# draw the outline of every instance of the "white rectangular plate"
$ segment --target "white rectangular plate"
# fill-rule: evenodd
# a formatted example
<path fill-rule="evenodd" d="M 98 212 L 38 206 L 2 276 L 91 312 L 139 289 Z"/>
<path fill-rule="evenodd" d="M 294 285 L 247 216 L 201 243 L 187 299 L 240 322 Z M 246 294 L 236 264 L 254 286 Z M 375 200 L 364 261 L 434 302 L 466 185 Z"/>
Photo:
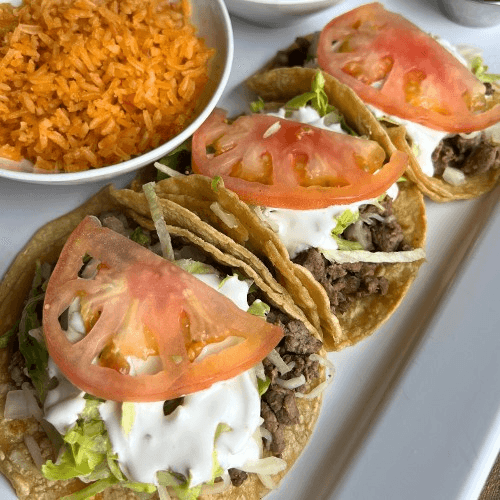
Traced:
<path fill-rule="evenodd" d="M 361 499 L 382 500 L 465 500 L 477 497 L 500 447 L 500 375 L 499 294 L 500 215 L 496 206 L 499 189 L 477 200 L 444 204 L 427 203 L 429 225 L 427 258 L 414 285 L 393 317 L 371 337 L 355 347 L 328 355 L 336 367 L 336 377 L 326 393 L 324 407 L 314 436 L 295 468 L 271 498 L 275 500 L 357 500 Z M 74 208 L 103 186 L 104 182 L 79 186 L 44 186 L 1 180 L 0 186 L 0 276 L 16 254 L 42 224 Z M 357 0 L 347 0 L 321 14 L 312 16 L 293 26 L 278 29 L 262 28 L 234 18 L 235 54 L 232 75 L 220 105 L 233 112 L 246 110 L 252 95 L 240 84 L 274 55 L 275 51 L 292 43 L 295 37 L 319 30 L 333 17 L 364 2 Z M 390 0 L 383 2 L 387 8 L 402 13 L 422 28 L 454 43 L 471 43 L 483 49 L 486 63 L 492 72 L 500 72 L 500 27 L 484 29 L 465 28 L 454 24 L 442 15 L 432 0 Z M 15 500 L 14 494 L 5 481 L 0 486 L 0 499 Z M 122 188 L 131 178 L 130 174 L 116 180 L 115 184 Z"/>

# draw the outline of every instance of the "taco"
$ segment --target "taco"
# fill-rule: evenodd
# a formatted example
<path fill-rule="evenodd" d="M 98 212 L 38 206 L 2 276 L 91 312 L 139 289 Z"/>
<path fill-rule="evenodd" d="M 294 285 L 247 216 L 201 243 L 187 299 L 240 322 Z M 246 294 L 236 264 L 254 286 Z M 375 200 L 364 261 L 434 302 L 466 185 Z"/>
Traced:
<path fill-rule="evenodd" d="M 158 197 L 183 205 L 248 249 L 267 265 L 289 292 L 313 325 L 320 327 L 327 350 L 337 350 L 354 344 L 372 333 L 391 315 L 406 293 L 424 259 L 426 224 L 425 206 L 420 191 L 410 182 L 397 182 L 407 166 L 407 156 L 396 149 L 380 124 L 351 90 L 333 79 L 321 80 L 322 74 L 298 68 L 292 72 L 286 69 L 272 74 L 277 78 L 266 82 L 264 97 L 273 101 L 283 102 L 295 96 L 278 114 L 253 113 L 228 122 L 223 110 L 215 110 L 192 139 L 192 168 L 198 175 L 176 175 L 157 184 Z M 308 115 L 316 125 L 302 123 Z M 351 133 L 333 132 L 332 128 L 338 131 L 343 128 Z"/>
<path fill-rule="evenodd" d="M 290 67 L 320 68 L 331 77 L 336 78 L 353 89 L 387 128 L 396 146 L 409 154 L 410 162 L 406 175 L 431 199 L 438 202 L 474 198 L 492 189 L 500 178 L 500 75 L 488 74 L 479 51 L 468 46 L 456 47 L 438 37 L 425 33 L 401 15 L 387 11 L 380 3 L 370 3 L 356 8 L 333 19 L 318 33 L 300 37 L 289 47 L 281 52 L 260 71 L 248 80 L 248 85 L 259 93 L 267 78 L 274 79 L 269 73 L 277 68 Z M 393 124 L 406 126 L 406 138 L 398 134 L 392 136 L 391 128 Z M 395 42 L 404 39 L 405 44 Z"/>
<path fill-rule="evenodd" d="M 261 278 L 249 264 L 221 251 L 189 230 L 196 226 L 216 238 L 217 231 L 192 217 L 178 225 L 164 212 L 149 189 L 148 198 L 152 211 L 146 216 L 139 215 L 132 203 L 121 203 L 121 191 L 107 187 L 81 207 L 41 228 L 12 263 L 0 286 L 1 341 L 2 415 L 0 422 L 0 471 L 10 480 L 19 499 L 95 499 L 184 498 L 257 499 L 276 486 L 300 454 L 314 430 L 329 369 L 318 334 L 281 286 Z M 182 219 L 183 208 L 178 206 L 173 219 Z M 173 263 L 155 253 L 174 255 Z"/>

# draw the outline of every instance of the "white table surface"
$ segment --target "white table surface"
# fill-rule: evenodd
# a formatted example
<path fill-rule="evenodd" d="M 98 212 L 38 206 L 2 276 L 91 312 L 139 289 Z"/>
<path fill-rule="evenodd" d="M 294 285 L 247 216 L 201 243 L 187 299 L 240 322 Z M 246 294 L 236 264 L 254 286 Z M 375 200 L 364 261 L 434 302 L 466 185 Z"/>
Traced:
<path fill-rule="evenodd" d="M 496 206 L 499 189 L 478 200 L 440 205 L 427 201 L 429 223 L 427 261 L 402 305 L 387 324 L 371 337 L 357 346 L 329 356 L 337 368 L 334 382 L 327 391 L 323 410 L 316 433 L 294 470 L 271 498 L 278 500 L 332 499 L 339 500 L 468 500 L 477 498 L 500 447 L 500 331 L 499 294 L 500 214 Z M 108 182 L 99 182 L 77 186 L 44 186 L 0 178 L 0 276 L 4 273 L 16 254 L 42 224 L 74 208 Z M 362 3 L 358 0 L 346 0 L 326 12 L 305 18 L 298 24 L 277 29 L 262 28 L 234 18 L 235 54 L 232 73 L 221 104 L 232 110 L 244 109 L 250 95 L 238 84 L 266 62 L 277 49 L 289 45 L 295 37 L 320 29 L 333 17 Z M 391 10 L 401 12 L 423 28 L 455 43 L 471 43 L 483 49 L 486 62 L 492 72 L 500 72 L 500 27 L 481 29 L 459 26 L 448 20 L 439 10 L 434 0 L 389 0 L 382 3 Z M 15 499 L 8 485 L 0 482 L 0 498 Z M 134 175 L 129 174 L 113 181 L 118 186 L 125 186 Z"/>

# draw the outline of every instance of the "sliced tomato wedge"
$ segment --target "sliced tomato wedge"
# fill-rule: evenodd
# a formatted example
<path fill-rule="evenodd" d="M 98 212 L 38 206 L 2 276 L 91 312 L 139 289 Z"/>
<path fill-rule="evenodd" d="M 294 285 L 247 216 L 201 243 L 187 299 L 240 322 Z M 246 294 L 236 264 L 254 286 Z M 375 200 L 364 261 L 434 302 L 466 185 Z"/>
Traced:
<path fill-rule="evenodd" d="M 67 378 L 80 389 L 100 398 L 119 401 L 156 401 L 172 399 L 207 388 L 215 382 L 231 378 L 254 366 L 276 346 L 284 333 L 280 328 L 239 309 L 233 302 L 193 276 L 123 236 L 101 226 L 96 217 L 86 217 L 73 232 L 64 247 L 47 287 L 43 313 L 43 328 L 49 354 Z M 69 341 L 59 319 L 75 298 L 80 298 L 81 312 L 87 327 L 86 336 L 74 343 Z M 145 361 L 157 355 L 161 368 L 153 374 L 132 374 L 129 369 L 130 356 Z M 85 255 L 90 255 L 99 262 L 96 276 L 89 280 L 78 276 Z M 202 348 L 209 343 L 218 343 L 216 353 L 198 357 Z"/>
<path fill-rule="evenodd" d="M 211 177 L 221 176 L 227 188 L 236 192 L 243 201 L 252 204 L 278 208 L 305 209 L 314 209 L 375 198 L 387 190 L 403 173 L 407 165 L 407 156 L 400 152 L 394 153 L 389 162 L 384 164 L 386 153 L 376 142 L 322 129 L 301 123 L 266 115 L 254 115 L 240 116 L 232 123 L 227 123 L 225 111 L 217 108 L 194 134 L 192 144 L 192 167 L 195 172 Z"/>
<path fill-rule="evenodd" d="M 373 105 L 387 113 L 439 130 L 458 133 L 484 129 L 500 120 L 500 102 L 488 104 L 485 86 L 445 48 L 432 37 L 400 15 L 388 11 L 379 3 L 371 3 L 359 7 L 333 19 L 321 32 L 317 52 L 319 66 L 332 75 L 352 88 L 365 102 Z"/>

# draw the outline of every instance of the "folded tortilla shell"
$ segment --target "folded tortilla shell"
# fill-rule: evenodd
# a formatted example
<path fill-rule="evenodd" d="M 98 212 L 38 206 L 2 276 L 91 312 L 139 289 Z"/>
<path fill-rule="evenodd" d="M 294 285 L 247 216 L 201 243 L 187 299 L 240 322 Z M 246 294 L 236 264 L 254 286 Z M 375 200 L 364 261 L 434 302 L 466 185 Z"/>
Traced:
<path fill-rule="evenodd" d="M 464 199 L 472 199 L 482 195 L 492 190 L 496 185 L 500 178 L 500 161 L 498 166 L 485 172 L 469 176 L 466 176 L 464 184 L 454 185 L 448 183 L 442 179 L 437 177 L 430 177 L 423 172 L 407 141 L 405 136 L 388 127 L 387 131 L 395 146 L 400 150 L 406 152 L 409 156 L 409 165 L 405 174 L 427 197 L 436 202 L 445 202 Z"/>

